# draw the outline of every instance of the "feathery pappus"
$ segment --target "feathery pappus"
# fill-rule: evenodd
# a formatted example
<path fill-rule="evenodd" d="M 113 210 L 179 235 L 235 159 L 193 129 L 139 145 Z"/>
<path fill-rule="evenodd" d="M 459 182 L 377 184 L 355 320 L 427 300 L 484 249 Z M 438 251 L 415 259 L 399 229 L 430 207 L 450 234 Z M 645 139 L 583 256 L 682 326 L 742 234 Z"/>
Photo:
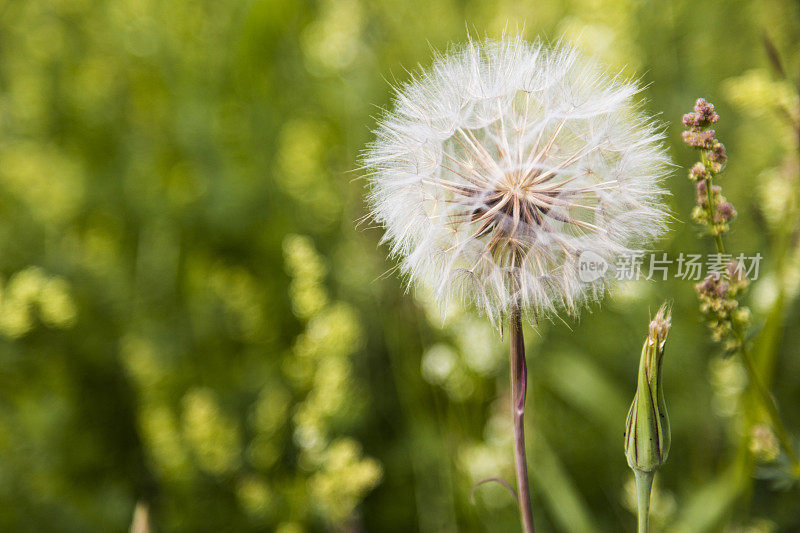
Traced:
<path fill-rule="evenodd" d="M 580 274 L 581 256 L 613 266 L 620 255 L 629 253 L 664 232 L 667 215 L 661 183 L 669 163 L 657 123 L 643 112 L 635 98 L 640 89 L 637 83 L 607 73 L 573 48 L 526 42 L 518 36 L 469 42 L 435 58 L 431 67 L 397 89 L 393 109 L 385 113 L 363 158 L 370 182 L 369 201 L 373 217 L 386 229 L 384 238 L 410 282 L 429 286 L 441 305 L 455 298 L 473 304 L 496 323 L 515 306 L 534 315 L 562 310 L 572 313 L 584 302 L 597 298 L 606 290 L 613 268 L 587 282 Z"/>

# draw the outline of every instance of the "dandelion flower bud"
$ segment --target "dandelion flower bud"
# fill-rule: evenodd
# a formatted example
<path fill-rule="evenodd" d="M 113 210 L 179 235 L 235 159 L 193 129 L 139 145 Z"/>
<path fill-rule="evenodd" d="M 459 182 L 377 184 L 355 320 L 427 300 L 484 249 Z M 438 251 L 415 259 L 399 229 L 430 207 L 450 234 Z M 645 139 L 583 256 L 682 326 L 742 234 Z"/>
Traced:
<path fill-rule="evenodd" d="M 639 367 L 637 391 L 628 415 L 625 436 L 625 452 L 629 466 L 636 472 L 653 472 L 666 461 L 671 441 L 669 421 L 663 394 L 661 374 L 662 362 L 666 340 L 670 327 L 671 320 L 669 310 L 663 305 L 649 325 L 649 333 L 642 350 Z"/>

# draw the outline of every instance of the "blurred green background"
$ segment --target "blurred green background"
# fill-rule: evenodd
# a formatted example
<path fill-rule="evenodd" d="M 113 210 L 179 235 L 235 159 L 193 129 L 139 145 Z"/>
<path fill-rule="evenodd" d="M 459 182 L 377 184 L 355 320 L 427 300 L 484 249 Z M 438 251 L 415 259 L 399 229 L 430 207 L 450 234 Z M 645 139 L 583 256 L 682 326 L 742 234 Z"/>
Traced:
<path fill-rule="evenodd" d="M 731 157 L 721 185 L 739 212 L 728 249 L 765 255 L 760 277 L 748 295 L 757 331 L 756 354 L 792 431 L 800 429 L 800 309 L 796 301 L 800 255 L 797 249 L 797 139 L 776 105 L 798 108 L 792 81 L 776 81 L 761 40 L 767 30 L 794 81 L 799 61 L 800 11 L 797 1 L 513 0 L 244 0 L 4 0 L 0 10 L 0 531 L 126 531 L 134 514 L 155 531 L 421 531 L 515 531 L 519 524 L 513 499 L 495 483 L 470 491 L 474 483 L 490 475 L 513 479 L 507 400 L 506 342 L 483 319 L 453 309 L 446 322 L 421 290 L 406 293 L 378 241 L 382 232 L 367 222 L 357 159 L 396 83 L 453 41 L 520 30 L 528 37 L 570 41 L 616 70 L 642 77 L 646 108 L 667 124 L 667 140 L 677 166 L 691 165 L 697 155 L 680 145 L 680 117 L 699 95 L 711 99 L 722 117 L 717 130 Z M 760 420 L 737 358 L 723 359 L 703 327 L 691 281 L 629 283 L 576 321 L 555 320 L 527 330 L 530 365 L 529 454 L 537 526 L 541 532 L 634 531 L 633 484 L 623 453 L 622 435 L 648 319 L 665 298 L 674 302 L 674 321 L 665 363 L 665 389 L 674 435 L 669 461 L 658 475 L 652 518 L 658 531 L 800 531 L 800 490 L 778 490 L 765 478 L 776 450 L 751 438 L 751 427 Z M 688 218 L 695 192 L 678 166 L 669 181 L 673 231 L 654 248 L 671 253 L 712 251 Z"/>

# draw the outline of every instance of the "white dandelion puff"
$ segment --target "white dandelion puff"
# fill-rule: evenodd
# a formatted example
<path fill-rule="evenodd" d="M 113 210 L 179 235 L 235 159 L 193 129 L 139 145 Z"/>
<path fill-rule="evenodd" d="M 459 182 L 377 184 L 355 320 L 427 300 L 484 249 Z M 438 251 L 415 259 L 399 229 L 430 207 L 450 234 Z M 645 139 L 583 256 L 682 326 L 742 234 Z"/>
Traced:
<path fill-rule="evenodd" d="M 635 100 L 640 86 L 619 76 L 610 76 L 572 48 L 550 47 L 516 38 L 471 42 L 435 59 L 431 67 L 398 89 L 393 109 L 382 118 L 363 160 L 370 182 L 369 200 L 373 216 L 386 229 L 384 238 L 410 282 L 430 286 L 441 305 L 458 298 L 473 304 L 495 322 L 515 308 L 538 314 L 563 310 L 572 313 L 584 302 L 598 298 L 606 289 L 614 269 L 590 281 L 581 280 L 579 257 L 590 252 L 610 265 L 661 234 L 667 226 L 661 183 L 669 163 L 656 122 L 642 112 Z"/>

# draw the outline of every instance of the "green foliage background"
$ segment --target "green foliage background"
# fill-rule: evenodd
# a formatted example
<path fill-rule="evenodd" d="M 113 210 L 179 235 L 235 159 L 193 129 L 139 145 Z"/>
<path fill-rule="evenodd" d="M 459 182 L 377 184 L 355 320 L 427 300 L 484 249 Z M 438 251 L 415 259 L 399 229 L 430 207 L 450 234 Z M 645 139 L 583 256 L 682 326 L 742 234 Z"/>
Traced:
<path fill-rule="evenodd" d="M 156 531 L 513 531 L 518 525 L 513 499 L 498 485 L 484 485 L 470 502 L 471 485 L 488 475 L 512 478 L 505 341 L 480 319 L 454 308 L 445 323 L 423 292 L 405 293 L 371 223 L 356 224 L 366 212 L 356 160 L 391 93 L 389 82 L 401 82 L 449 43 L 505 31 L 575 43 L 616 70 L 642 77 L 647 108 L 667 123 L 668 144 L 679 167 L 692 163 L 694 154 L 680 145 L 680 117 L 700 95 L 716 103 L 722 118 L 717 130 L 731 157 L 721 185 L 740 212 L 728 248 L 765 255 L 760 278 L 750 292 L 760 361 L 795 435 L 800 427 L 800 310 L 794 298 L 798 286 L 796 140 L 774 104 L 798 105 L 790 82 L 774 83 L 761 39 L 768 30 L 794 79 L 800 56 L 800 9 L 794 1 L 544 0 L 244 0 L 3 0 L 0 8 L 0 531 L 124 531 L 138 501 Z M 636 364 L 649 317 L 666 298 L 673 302 L 674 321 L 665 363 L 665 391 L 672 421 L 673 444 L 668 463 L 658 475 L 654 522 L 663 531 L 800 531 L 799 489 L 782 491 L 752 477 L 763 454 L 752 454 L 749 427 L 760 419 L 735 358 L 722 359 L 703 325 L 690 281 L 631 283 L 576 322 L 547 321 L 527 331 L 530 368 L 529 454 L 537 525 L 541 531 L 633 531 L 631 475 L 621 449 L 625 415 L 635 388 Z M 674 219 L 671 233 L 655 247 L 671 254 L 712 251 L 689 221 L 694 192 L 680 167 L 668 182 Z"/>

